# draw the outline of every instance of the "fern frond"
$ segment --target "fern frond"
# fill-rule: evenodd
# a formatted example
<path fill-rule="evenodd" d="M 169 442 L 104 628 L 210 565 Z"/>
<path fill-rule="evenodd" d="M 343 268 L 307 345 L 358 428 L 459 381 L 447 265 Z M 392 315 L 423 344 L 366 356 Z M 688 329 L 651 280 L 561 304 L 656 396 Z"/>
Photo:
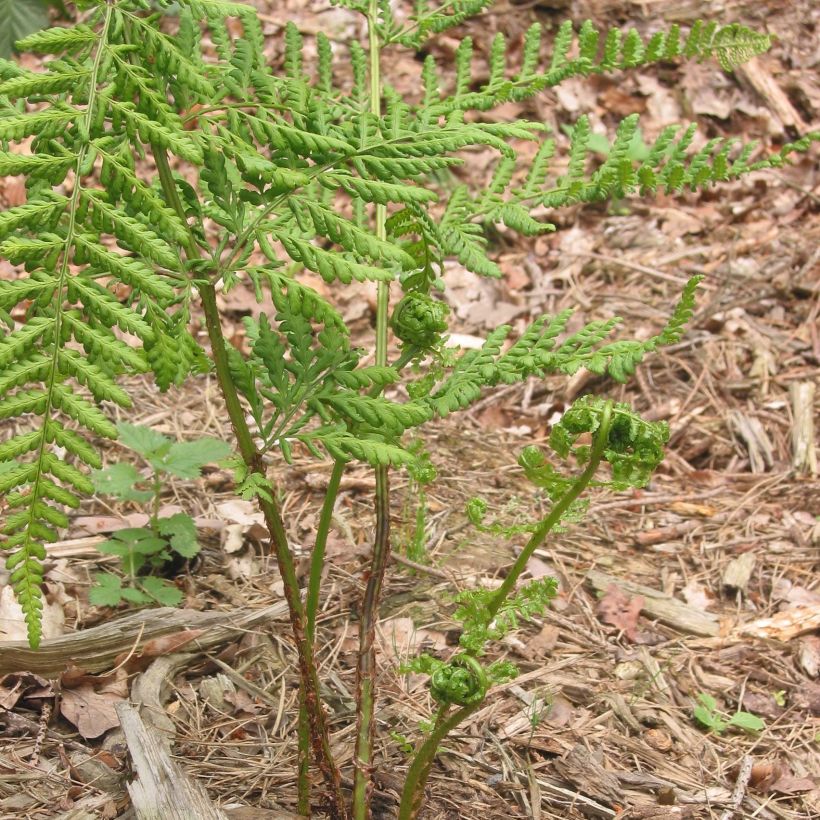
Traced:
<path fill-rule="evenodd" d="M 362 264 L 344 259 L 340 254 L 323 250 L 292 235 L 283 233 L 277 237 L 282 243 L 291 259 L 302 264 L 308 269 L 320 274 L 325 281 L 331 282 L 337 279 L 344 284 L 348 284 L 352 281 L 391 281 L 394 276 L 390 270 Z"/>
<path fill-rule="evenodd" d="M 97 42 L 98 34 L 91 28 L 83 24 L 78 24 L 69 28 L 65 27 L 56 27 L 35 32 L 17 41 L 16 47 L 20 51 L 30 51 L 45 54 L 60 54 L 71 53 L 90 46 Z"/>

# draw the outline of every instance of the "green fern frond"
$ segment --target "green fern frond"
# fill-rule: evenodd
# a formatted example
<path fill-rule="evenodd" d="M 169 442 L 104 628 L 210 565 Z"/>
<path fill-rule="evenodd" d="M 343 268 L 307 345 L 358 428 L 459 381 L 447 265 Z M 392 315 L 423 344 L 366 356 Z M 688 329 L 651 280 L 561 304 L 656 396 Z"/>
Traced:
<path fill-rule="evenodd" d="M 16 47 L 20 51 L 29 51 L 44 54 L 60 54 L 71 53 L 90 46 L 97 42 L 98 34 L 93 29 L 83 24 L 77 24 L 70 28 L 62 27 L 52 28 L 33 33 L 17 41 Z"/>

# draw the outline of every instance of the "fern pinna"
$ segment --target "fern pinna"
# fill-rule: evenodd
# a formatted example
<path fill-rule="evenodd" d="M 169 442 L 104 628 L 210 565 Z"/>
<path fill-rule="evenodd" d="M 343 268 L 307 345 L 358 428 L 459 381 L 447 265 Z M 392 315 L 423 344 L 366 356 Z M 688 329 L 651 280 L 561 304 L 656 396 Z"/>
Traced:
<path fill-rule="evenodd" d="M 702 188 L 760 168 L 778 166 L 818 137 L 813 133 L 769 156 L 757 158 L 755 146 L 716 140 L 691 151 L 695 127 L 664 129 L 643 161 L 633 161 L 628 149 L 638 126 L 637 116 L 622 121 L 605 162 L 592 169 L 587 119 L 576 123 L 565 168 L 554 170 L 555 142 L 540 122 L 477 123 L 467 115 L 535 94 L 574 76 L 614 72 L 659 61 L 716 58 L 725 70 L 769 47 L 769 38 L 739 25 L 695 24 L 685 37 L 676 25 L 645 40 L 636 33 L 564 24 L 547 47 L 537 25 L 527 32 L 519 65 L 507 66 L 507 44 L 500 34 L 492 43 L 488 79 L 473 81 L 471 39 L 460 41 L 452 82 L 431 56 L 422 64 L 419 100 L 404 101 L 379 71 L 385 48 L 420 49 L 425 41 L 491 4 L 486 0 L 466 0 L 437 8 L 419 0 L 400 16 L 386 0 L 345 0 L 340 4 L 366 15 L 370 34 L 367 48 L 353 41 L 344 55 L 350 71 L 338 71 L 330 41 L 318 34 L 316 66 L 305 67 L 301 35 L 291 23 L 285 27 L 283 69 L 275 72 L 267 63 L 260 21 L 251 5 L 220 0 L 83 0 L 83 23 L 29 35 L 17 47 L 48 55 L 42 71 L 30 72 L 7 60 L 0 63 L 0 174 L 25 177 L 28 202 L 0 213 L 0 253 L 20 269 L 14 281 L 0 281 L 0 415 L 20 429 L 0 442 L 0 488 L 9 511 L 1 527 L 12 583 L 25 612 L 32 645 L 39 642 L 43 548 L 69 523 L 66 512 L 94 490 L 86 471 L 101 464 L 94 441 L 117 435 L 105 405 L 129 406 L 126 376 L 151 371 L 162 390 L 215 366 L 239 438 L 241 493 L 259 498 L 276 541 L 284 532 L 262 456 L 277 448 L 288 458 L 295 445 L 332 456 L 338 466 L 357 458 L 383 469 L 415 458 L 402 444 L 403 431 L 470 405 L 486 386 L 585 367 L 624 380 L 647 352 L 676 340 L 692 311 L 695 282 L 689 283 L 667 327 L 649 341 L 609 341 L 618 321 L 597 322 L 567 336 L 568 314 L 539 317 L 512 345 L 507 326 L 492 332 L 483 348 L 452 359 L 439 348 L 446 324 L 444 260 L 452 259 L 479 275 L 498 276 L 484 227 L 496 222 L 528 236 L 555 229 L 532 214 L 567 205 L 635 194 Z M 388 284 L 403 291 L 389 322 L 402 349 L 396 361 L 363 365 L 334 306 L 297 277 L 306 268 L 330 283 L 380 282 L 379 332 L 387 334 Z M 243 279 L 270 290 L 277 313 L 248 321 L 249 356 L 223 345 L 214 289 L 228 290 Z M 435 178 L 463 161 L 463 149 L 485 145 L 499 156 L 488 188 L 457 187 L 446 197 Z M 411 361 L 432 364 L 428 375 L 411 385 L 411 401 L 390 400 L 381 394 Z M 203 305 L 213 350 L 207 357 L 188 328 L 199 301 Z M 535 158 L 522 174 L 514 144 L 521 140 L 540 142 Z M 290 602 L 296 631 L 305 618 L 298 594 Z M 245 436 L 246 412 L 255 424 Z"/>

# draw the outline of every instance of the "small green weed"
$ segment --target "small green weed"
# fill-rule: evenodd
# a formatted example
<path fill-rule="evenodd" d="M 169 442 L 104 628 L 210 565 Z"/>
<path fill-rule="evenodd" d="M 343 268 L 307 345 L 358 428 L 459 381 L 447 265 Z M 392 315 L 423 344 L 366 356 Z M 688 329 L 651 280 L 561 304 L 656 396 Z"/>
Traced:
<path fill-rule="evenodd" d="M 707 729 L 719 735 L 731 728 L 736 728 L 753 733 L 762 731 L 765 727 L 765 722 L 758 716 L 745 711 L 736 711 L 730 716 L 718 710 L 716 699 L 707 693 L 701 692 L 697 697 L 699 704 L 694 707 L 693 714 L 695 720 Z"/>
<path fill-rule="evenodd" d="M 95 583 L 88 595 L 93 605 L 115 607 L 124 601 L 136 604 L 178 605 L 182 599 L 182 592 L 168 580 L 149 574 L 175 558 L 192 559 L 200 550 L 194 520 L 184 512 L 163 517 L 159 515 L 162 491 L 169 476 L 185 479 L 197 478 L 204 464 L 222 460 L 231 453 L 228 445 L 216 439 L 206 438 L 188 442 L 176 442 L 147 427 L 122 423 L 117 425 L 120 442 L 141 456 L 152 469 L 146 478 L 129 462 L 119 462 L 93 473 L 92 478 L 96 492 L 147 505 L 151 511 L 149 523 L 146 527 L 131 527 L 116 531 L 111 538 L 98 545 L 100 552 L 119 557 L 124 579 L 111 572 L 95 573 Z"/>

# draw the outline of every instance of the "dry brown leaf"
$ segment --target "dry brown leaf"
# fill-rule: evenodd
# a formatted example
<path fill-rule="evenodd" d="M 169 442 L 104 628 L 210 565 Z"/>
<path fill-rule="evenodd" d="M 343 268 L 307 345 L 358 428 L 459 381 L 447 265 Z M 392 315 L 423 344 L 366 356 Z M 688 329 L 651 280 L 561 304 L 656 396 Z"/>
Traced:
<path fill-rule="evenodd" d="M 264 519 L 262 514 L 258 509 L 257 505 L 253 502 L 240 499 L 233 499 L 216 505 L 216 509 L 220 517 L 227 522 L 249 526 L 255 523 L 262 523 Z"/>
<path fill-rule="evenodd" d="M 22 608 L 19 604 L 11 586 L 5 585 L 0 590 L 0 641 L 27 641 L 28 630 Z M 46 639 L 58 637 L 64 634 L 65 616 L 61 605 L 47 600 L 43 602 L 41 621 L 42 636 Z"/>
<path fill-rule="evenodd" d="M 90 685 L 84 685 L 74 689 L 66 689 L 62 692 L 61 703 L 61 714 L 75 726 L 82 737 L 89 739 L 98 737 L 110 729 L 119 726 L 119 721 L 115 709 L 116 704 L 124 700 L 124 696 L 111 692 L 98 692 Z"/>
<path fill-rule="evenodd" d="M 546 716 L 546 722 L 552 726 L 558 728 L 569 725 L 575 713 L 574 706 L 568 699 L 561 695 L 557 695 L 553 699 L 548 708 Z"/>
<path fill-rule="evenodd" d="M 689 583 L 681 589 L 681 595 L 685 601 L 689 605 L 705 611 L 711 606 L 712 600 L 705 587 L 692 579 Z"/>
<path fill-rule="evenodd" d="M 550 624 L 546 624 L 542 627 L 541 631 L 527 642 L 527 647 L 530 654 L 535 657 L 544 656 L 551 652 L 556 646 L 560 633 L 558 628 Z"/>
<path fill-rule="evenodd" d="M 5 675 L 0 679 L 0 708 L 11 710 L 20 699 L 27 698 L 50 698 L 54 696 L 54 691 L 51 683 L 46 679 L 34 674 L 25 672 Z"/>
<path fill-rule="evenodd" d="M 630 597 L 615 585 L 611 584 L 607 589 L 604 595 L 600 600 L 597 607 L 597 615 L 603 623 L 611 625 L 622 631 L 632 642 L 640 642 L 640 636 L 637 630 L 638 617 L 645 602 L 643 596 Z"/>
<path fill-rule="evenodd" d="M 813 635 L 803 637 L 799 643 L 798 658 L 800 665 L 803 669 L 810 677 L 815 678 L 820 674 L 820 637 Z"/>
<path fill-rule="evenodd" d="M 447 645 L 444 633 L 423 628 L 416 627 L 412 619 L 408 617 L 397 617 L 384 620 L 379 625 L 378 633 L 379 641 L 383 652 L 399 662 L 404 662 L 422 652 L 434 652 L 444 649 Z"/>

